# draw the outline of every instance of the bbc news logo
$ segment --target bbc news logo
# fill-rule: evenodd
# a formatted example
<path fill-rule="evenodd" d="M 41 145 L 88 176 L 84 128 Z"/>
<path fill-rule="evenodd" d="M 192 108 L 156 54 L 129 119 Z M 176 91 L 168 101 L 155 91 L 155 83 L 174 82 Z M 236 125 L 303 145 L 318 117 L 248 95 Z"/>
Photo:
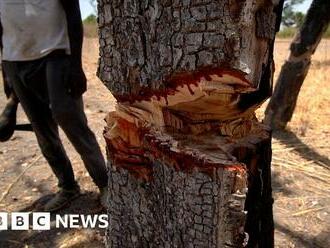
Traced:
<path fill-rule="evenodd" d="M 108 215 L 104 214 L 98 215 L 92 215 L 72 214 L 60 215 L 56 214 L 54 219 L 51 219 L 50 213 L 44 212 L 27 213 L 25 212 L 14 212 L 10 214 L 4 212 L 0 212 L 0 231 L 3 230 L 49 230 L 52 228 L 106 228 L 109 226 Z"/>

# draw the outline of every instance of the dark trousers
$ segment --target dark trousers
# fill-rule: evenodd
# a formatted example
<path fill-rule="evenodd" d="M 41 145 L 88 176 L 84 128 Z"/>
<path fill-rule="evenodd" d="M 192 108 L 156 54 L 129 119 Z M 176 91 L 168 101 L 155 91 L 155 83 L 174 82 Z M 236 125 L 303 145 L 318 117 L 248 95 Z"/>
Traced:
<path fill-rule="evenodd" d="M 67 92 L 70 73 L 70 61 L 68 56 L 62 53 L 54 52 L 47 56 L 38 60 L 19 62 L 15 62 L 3 61 L 3 68 L 13 87 L 26 114 L 32 125 L 38 141 L 41 150 L 58 179 L 58 186 L 65 189 L 72 189 L 76 184 L 72 167 L 59 136 L 58 125 L 62 128 L 68 138 L 80 155 L 90 175 L 97 186 L 100 188 L 107 186 L 107 175 L 105 162 L 95 136 L 88 126 L 86 117 L 83 108 L 83 103 L 82 98 L 73 98 Z"/>

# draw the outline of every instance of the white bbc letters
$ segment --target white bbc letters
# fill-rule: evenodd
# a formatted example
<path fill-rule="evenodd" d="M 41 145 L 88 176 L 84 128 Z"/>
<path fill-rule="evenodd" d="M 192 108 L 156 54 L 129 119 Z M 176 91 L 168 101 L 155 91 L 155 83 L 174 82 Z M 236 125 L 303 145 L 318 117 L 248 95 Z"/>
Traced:
<path fill-rule="evenodd" d="M 7 230 L 8 228 L 8 213 L 0 212 L 0 230 Z"/>
<path fill-rule="evenodd" d="M 9 229 L 14 230 L 51 230 L 51 214 L 48 212 L 36 212 L 32 213 L 26 212 L 14 212 L 12 213 L 0 212 L 0 231 Z M 58 214 L 54 215 L 55 228 L 61 228 L 61 226 L 64 228 L 107 228 L 109 225 L 109 218 L 108 214 L 96 215 L 70 214 L 62 216 Z"/>
<path fill-rule="evenodd" d="M 14 230 L 28 230 L 29 228 L 29 213 L 27 213 L 13 212 L 11 215 L 11 229 Z"/>
<path fill-rule="evenodd" d="M 50 213 L 40 212 L 37 212 L 33 213 L 33 230 L 50 230 Z"/>

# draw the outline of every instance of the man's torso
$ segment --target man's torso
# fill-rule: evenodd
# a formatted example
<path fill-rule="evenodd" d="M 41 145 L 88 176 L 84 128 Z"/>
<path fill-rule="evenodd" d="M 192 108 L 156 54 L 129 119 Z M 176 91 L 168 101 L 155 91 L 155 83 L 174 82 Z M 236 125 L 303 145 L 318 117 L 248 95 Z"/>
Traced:
<path fill-rule="evenodd" d="M 63 9 L 59 0 L 0 0 L 0 16 L 3 29 L 3 48 L 2 59 L 9 61 L 26 61 L 33 60 L 44 57 L 51 52 L 58 49 L 64 49 L 68 53 L 70 53 L 70 46 L 67 28 L 67 22 L 64 10 Z"/>

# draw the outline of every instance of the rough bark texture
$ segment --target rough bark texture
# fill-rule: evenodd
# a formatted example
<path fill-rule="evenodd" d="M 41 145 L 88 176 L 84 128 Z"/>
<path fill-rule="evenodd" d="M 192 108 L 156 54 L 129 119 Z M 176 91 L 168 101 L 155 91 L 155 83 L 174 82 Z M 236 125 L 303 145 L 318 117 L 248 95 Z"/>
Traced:
<path fill-rule="evenodd" d="M 330 0 L 314 0 L 311 5 L 310 9 L 308 11 L 303 25 L 295 37 L 290 47 L 290 54 L 288 59 L 282 67 L 272 98 L 266 110 L 266 114 L 265 123 L 269 125 L 274 129 L 284 129 L 289 121 L 291 120 L 297 101 L 300 89 L 308 72 L 311 62 L 311 58 L 315 51 L 320 41 L 330 22 Z"/>
<path fill-rule="evenodd" d="M 168 90 L 175 90 L 177 86 L 172 79 L 178 74 L 189 72 L 198 77 L 198 72 L 203 69 L 202 76 L 216 72 L 208 71 L 209 67 L 217 69 L 225 67 L 239 70 L 251 82 L 252 86 L 257 87 L 261 78 L 263 66 L 268 64 L 269 57 L 269 40 L 273 39 L 275 32 L 275 21 L 276 17 L 271 0 L 237 1 L 230 0 L 224 1 L 209 0 L 145 1 L 136 0 L 126 1 L 99 1 L 101 11 L 99 15 L 101 55 L 99 76 L 118 99 L 135 101 L 139 98 L 146 99 L 159 94 L 165 96 L 169 94 Z"/>
<path fill-rule="evenodd" d="M 100 58 L 98 75 L 118 100 L 116 111 L 109 114 L 106 119 L 107 125 L 104 135 L 106 139 L 110 171 L 110 199 L 109 204 L 110 224 L 108 240 L 109 247 L 244 247 L 274 247 L 270 169 L 271 151 L 269 130 L 255 119 L 254 110 L 270 95 L 272 86 L 274 37 L 279 25 L 283 1 L 270 0 L 234 1 L 201 0 L 145 1 L 130 0 L 122 1 L 99 0 Z"/>
<path fill-rule="evenodd" d="M 144 183 L 138 181 L 124 170 L 112 171 L 110 179 L 111 184 L 110 188 L 112 193 L 109 213 L 112 218 L 110 233 L 111 247 L 226 247 L 230 244 L 235 247 L 240 247 L 243 242 L 243 237 L 238 236 L 243 232 L 244 219 L 245 177 L 243 169 L 241 173 L 221 169 L 217 170 L 212 177 L 197 171 L 190 173 L 177 172 L 174 168 L 158 162 L 153 165 L 154 177 L 152 181 Z M 243 227 L 237 231 L 237 226 Z"/>

